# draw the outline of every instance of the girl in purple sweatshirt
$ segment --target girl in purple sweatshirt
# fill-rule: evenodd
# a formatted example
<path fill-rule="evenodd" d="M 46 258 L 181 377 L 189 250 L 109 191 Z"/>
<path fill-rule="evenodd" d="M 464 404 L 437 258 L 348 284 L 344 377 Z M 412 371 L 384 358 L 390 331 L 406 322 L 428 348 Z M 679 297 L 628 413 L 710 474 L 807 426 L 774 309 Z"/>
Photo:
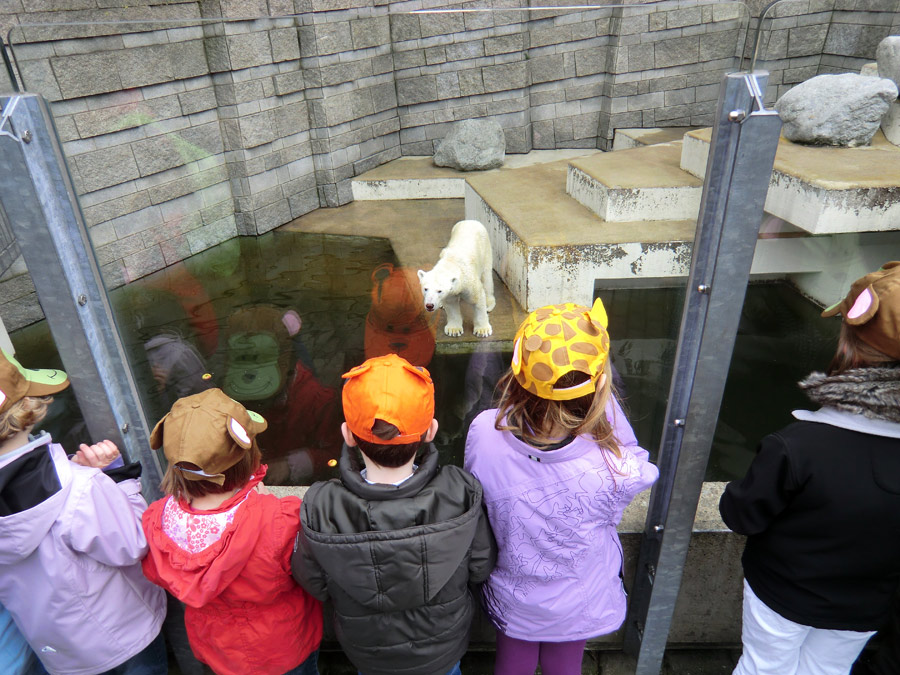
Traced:
<path fill-rule="evenodd" d="M 539 662 L 544 675 L 578 675 L 587 638 L 616 631 L 625 618 L 626 602 L 621 576 L 623 557 L 616 527 L 627 504 L 656 480 L 659 473 L 637 441 L 613 391 L 605 310 L 599 298 L 591 309 L 569 303 L 541 308 L 529 315 L 516 334 L 511 368 L 499 382 L 499 406 L 481 413 L 471 424 L 466 443 L 465 467 L 482 482 L 489 519 L 499 546 L 498 564 L 483 587 L 483 603 L 497 630 L 496 675 L 533 673 Z"/>

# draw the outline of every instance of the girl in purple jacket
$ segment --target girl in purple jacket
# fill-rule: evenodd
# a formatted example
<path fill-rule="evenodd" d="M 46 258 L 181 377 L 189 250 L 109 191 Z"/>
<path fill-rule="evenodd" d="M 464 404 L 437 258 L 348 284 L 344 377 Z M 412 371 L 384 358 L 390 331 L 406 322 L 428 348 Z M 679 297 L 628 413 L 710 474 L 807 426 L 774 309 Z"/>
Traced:
<path fill-rule="evenodd" d="M 626 604 L 622 578 L 623 555 L 616 528 L 627 504 L 657 479 L 659 470 L 648 462 L 648 453 L 640 447 L 613 391 L 605 310 L 599 298 L 591 309 L 569 303 L 541 308 L 529 315 L 516 334 L 511 367 L 498 384 L 499 408 L 482 412 L 471 424 L 466 443 L 465 467 L 482 482 L 489 519 L 499 546 L 497 566 L 483 587 L 483 603 L 497 630 L 496 675 L 533 673 L 539 662 L 544 675 L 579 675 L 586 639 L 617 630 L 625 618 Z"/>
<path fill-rule="evenodd" d="M 44 418 L 52 396 L 70 385 L 66 374 L 58 370 L 28 370 L 0 349 L 0 571 L 0 600 L 50 675 L 137 675 L 164 675 L 168 671 L 165 646 L 160 630 L 165 613 L 165 593 L 143 577 L 140 562 L 148 550 L 141 526 L 141 515 L 147 506 L 140 492 L 140 465 L 135 463 L 110 470 L 109 465 L 120 457 L 117 447 L 109 441 L 82 447 L 72 459 L 45 433 L 33 439 L 31 429 Z"/>

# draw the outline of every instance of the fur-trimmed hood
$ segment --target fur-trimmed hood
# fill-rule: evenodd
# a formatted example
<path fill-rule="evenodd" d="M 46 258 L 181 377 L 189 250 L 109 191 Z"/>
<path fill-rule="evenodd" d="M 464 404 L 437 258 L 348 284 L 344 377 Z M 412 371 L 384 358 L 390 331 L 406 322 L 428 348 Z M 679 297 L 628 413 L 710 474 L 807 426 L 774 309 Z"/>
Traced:
<path fill-rule="evenodd" d="M 812 401 L 822 406 L 857 415 L 862 415 L 870 419 L 900 423 L 900 367 L 869 367 L 848 370 L 838 375 L 829 376 L 819 372 L 813 372 L 798 384 Z"/>

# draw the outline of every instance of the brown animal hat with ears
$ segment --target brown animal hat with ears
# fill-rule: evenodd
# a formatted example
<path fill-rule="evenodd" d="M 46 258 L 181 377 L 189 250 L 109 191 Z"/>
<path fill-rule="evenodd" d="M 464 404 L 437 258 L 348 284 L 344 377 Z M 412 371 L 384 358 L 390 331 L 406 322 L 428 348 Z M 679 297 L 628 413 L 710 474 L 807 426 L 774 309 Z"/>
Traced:
<path fill-rule="evenodd" d="M 853 327 L 861 341 L 900 361 L 900 261 L 893 261 L 885 264 L 877 271 L 864 276 L 853 283 L 849 292 L 845 298 L 822 312 L 823 318 L 841 314 L 844 322 Z"/>

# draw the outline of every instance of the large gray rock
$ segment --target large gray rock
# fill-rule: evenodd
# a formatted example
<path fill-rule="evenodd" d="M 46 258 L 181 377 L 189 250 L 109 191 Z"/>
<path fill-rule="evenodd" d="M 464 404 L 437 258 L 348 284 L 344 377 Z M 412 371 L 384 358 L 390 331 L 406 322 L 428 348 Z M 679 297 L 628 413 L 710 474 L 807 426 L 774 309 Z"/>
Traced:
<path fill-rule="evenodd" d="M 450 131 L 438 146 L 433 158 L 434 164 L 465 171 L 492 169 L 502 166 L 505 158 L 505 138 L 503 130 L 499 123 L 491 119 L 480 118 L 460 121 L 454 124 Z"/>
<path fill-rule="evenodd" d="M 884 38 L 879 44 L 876 50 L 876 60 L 880 77 L 890 79 L 900 88 L 900 36 L 895 35 Z"/>
<path fill-rule="evenodd" d="M 898 95 L 897 85 L 889 79 L 862 76 L 858 74 L 849 73 L 839 75 L 827 74 L 814 77 L 792 88 L 777 101 L 775 107 L 783 120 L 783 136 L 794 142 L 809 144 L 854 147 L 867 145 L 880 126 L 882 118 Z"/>

